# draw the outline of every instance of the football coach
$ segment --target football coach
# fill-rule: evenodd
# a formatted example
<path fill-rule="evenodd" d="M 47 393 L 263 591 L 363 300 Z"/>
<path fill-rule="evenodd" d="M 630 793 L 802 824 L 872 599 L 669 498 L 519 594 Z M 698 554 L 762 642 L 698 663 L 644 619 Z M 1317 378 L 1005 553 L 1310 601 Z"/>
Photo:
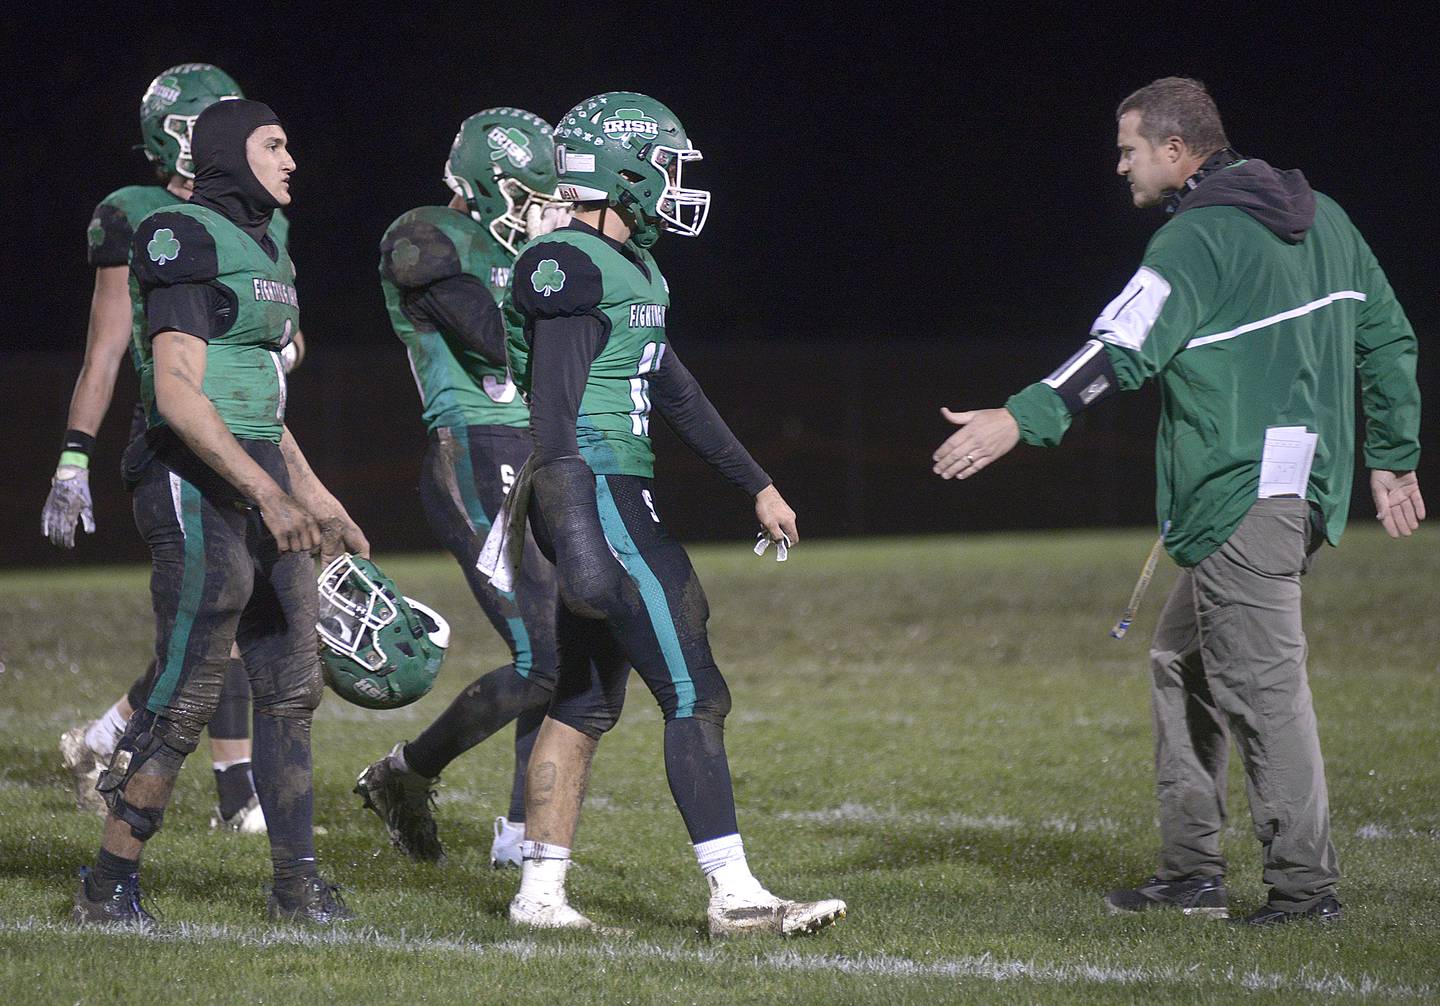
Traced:
<path fill-rule="evenodd" d="M 1327 787 L 1306 669 L 1300 579 L 1323 540 L 1336 545 L 1345 525 L 1353 478 L 1356 376 L 1367 421 L 1364 454 L 1378 518 L 1392 537 L 1410 536 L 1426 513 L 1416 478 L 1420 405 L 1415 335 L 1371 250 L 1338 204 L 1312 189 L 1302 174 L 1243 157 L 1230 147 L 1215 103 L 1199 81 L 1167 76 L 1132 93 L 1117 108 L 1118 173 L 1128 182 L 1135 207 L 1163 206 L 1170 216 L 1150 240 L 1137 273 L 1090 327 L 1091 340 L 1049 376 L 1012 396 L 1001 409 L 943 413 L 958 429 L 934 452 L 934 472 L 946 479 L 972 477 L 1023 440 L 1031 445 L 1057 446 L 1076 413 L 1153 378 L 1160 384 L 1161 410 L 1157 446 L 1157 514 L 1164 546 L 1182 571 L 1160 617 L 1150 654 L 1161 847 L 1158 872 L 1138 888 L 1113 891 L 1104 900 L 1113 912 L 1171 905 L 1193 914 L 1228 916 L 1221 845 L 1229 738 L 1234 737 L 1244 766 L 1254 833 L 1261 843 L 1268 903 L 1244 920 L 1256 924 L 1340 917 L 1337 858 L 1330 836 Z"/>

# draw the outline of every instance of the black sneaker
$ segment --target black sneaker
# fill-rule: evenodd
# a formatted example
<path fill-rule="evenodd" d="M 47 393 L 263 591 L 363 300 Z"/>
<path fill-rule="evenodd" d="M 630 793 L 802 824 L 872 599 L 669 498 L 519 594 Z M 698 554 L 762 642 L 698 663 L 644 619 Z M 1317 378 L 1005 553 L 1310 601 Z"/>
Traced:
<path fill-rule="evenodd" d="M 1297 911 L 1284 909 L 1271 903 L 1241 920 L 1243 924 L 1257 926 L 1277 924 L 1308 920 L 1319 922 L 1329 922 L 1338 920 L 1342 917 L 1343 907 L 1334 895 L 1324 897 L 1307 909 Z"/>
<path fill-rule="evenodd" d="M 267 907 L 270 920 L 278 922 L 296 922 L 325 925 L 352 920 L 357 916 L 345 903 L 338 888 L 317 875 L 277 884 L 271 890 Z"/>
<path fill-rule="evenodd" d="M 397 763 L 404 742 L 399 742 L 388 755 L 372 764 L 360 773 L 353 791 L 364 799 L 364 807 L 375 812 L 385 826 L 394 845 L 414 861 L 440 863 L 446 854 L 437 834 L 437 827 L 432 811 L 435 795 L 434 785 L 438 781 L 401 768 Z"/>
<path fill-rule="evenodd" d="M 1228 918 L 1227 895 L 1222 876 L 1208 876 L 1168 882 L 1152 877 L 1137 889 L 1123 889 L 1112 891 L 1105 896 L 1105 903 L 1110 913 L 1136 912 L 1158 907 L 1177 907 L 1186 914 L 1221 919 Z"/>
<path fill-rule="evenodd" d="M 103 889 L 92 878 L 93 871 L 88 867 L 81 867 L 80 872 L 81 882 L 74 898 L 70 921 L 78 925 L 94 925 L 137 929 L 142 932 L 153 932 L 156 927 L 155 919 L 142 903 L 143 895 L 140 888 L 138 874 L 133 874 L 109 889 Z"/>

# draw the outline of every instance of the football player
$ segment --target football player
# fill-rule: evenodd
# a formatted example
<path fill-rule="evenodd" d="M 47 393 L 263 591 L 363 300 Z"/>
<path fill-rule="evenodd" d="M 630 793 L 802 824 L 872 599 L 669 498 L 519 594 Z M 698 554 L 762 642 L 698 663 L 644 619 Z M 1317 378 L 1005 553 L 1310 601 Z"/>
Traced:
<path fill-rule="evenodd" d="M 196 115 L 215 101 L 244 96 L 235 81 L 222 70 L 205 63 L 185 63 L 166 69 L 151 82 L 142 99 L 140 119 L 144 153 L 154 168 L 158 184 L 126 186 L 108 195 L 95 209 L 88 230 L 88 259 L 96 274 L 84 360 L 72 397 L 62 451 L 42 515 L 42 531 L 58 546 L 74 548 L 77 521 L 91 534 L 95 526 L 88 483 L 89 463 L 96 436 L 110 406 L 121 360 L 129 344 L 136 362 L 143 318 L 138 296 L 133 295 L 128 265 L 133 229 L 150 211 L 189 200 L 195 178 L 189 137 Z M 266 823 L 252 784 L 249 730 L 249 684 L 241 661 L 233 659 L 226 672 L 219 708 L 208 729 L 219 800 L 211 826 L 249 833 L 263 833 Z M 72 774 L 79 808 L 103 813 L 106 805 L 94 786 L 135 708 L 143 704 L 151 671 L 147 671 L 98 719 L 66 730 L 59 743 L 63 761 Z M 276 241 L 286 243 L 288 222 L 278 213 L 272 230 Z M 287 369 L 297 364 L 303 345 L 298 334 L 285 359 Z M 145 430 L 144 416 L 138 404 L 132 421 L 131 440 Z"/>
<path fill-rule="evenodd" d="M 143 845 L 159 830 L 178 772 L 218 704 L 221 679 L 233 645 L 238 642 L 252 686 L 257 790 L 266 815 L 274 875 L 268 906 L 271 919 L 326 923 L 354 917 L 319 873 L 315 857 L 310 726 L 323 689 L 316 647 L 318 593 L 309 552 L 318 547 L 327 560 L 346 550 L 368 555 L 368 544 L 345 510 L 316 477 L 284 423 L 287 385 L 280 354 L 299 326 L 295 271 L 286 249 L 268 232 L 275 210 L 290 203 L 288 139 L 275 114 L 262 103 L 238 99 L 215 102 L 198 115 L 191 135 L 196 184 L 190 201 L 152 211 L 135 229 L 130 266 L 142 298 L 145 328 L 137 349 L 148 430 L 126 450 L 124 472 L 133 491 L 136 525 L 152 551 L 151 595 L 156 618 L 156 673 L 143 706 L 136 711 L 97 786 L 110 806 L 95 867 L 84 869 L 71 914 L 76 923 L 152 926 L 154 921 L 142 905 L 138 872 Z"/>
<path fill-rule="evenodd" d="M 662 231 L 698 236 L 708 215 L 709 192 L 682 186 L 683 167 L 701 158 L 670 109 L 641 93 L 610 92 L 585 101 L 566 114 L 556 132 L 559 193 L 576 204 L 572 222 L 526 245 L 512 273 L 512 299 L 522 323 L 510 344 L 513 377 L 530 398 L 533 454 L 521 478 L 532 486 L 535 538 L 556 564 L 563 606 L 556 615 L 560 663 L 557 689 L 536 741 L 527 780 L 527 824 L 521 887 L 508 909 L 512 922 L 539 928 L 595 928 L 591 921 L 568 904 L 564 883 L 593 751 L 621 714 L 629 661 L 640 674 L 664 713 L 664 767 L 710 893 L 707 918 L 712 937 L 750 932 L 811 933 L 844 918 L 843 900 L 800 902 L 777 898 L 749 870 L 738 827 L 722 730 L 731 698 L 707 643 L 708 603 L 685 551 L 662 524 L 652 481 L 653 457 L 649 429 L 652 402 L 690 448 L 751 497 L 765 537 L 788 546 L 798 541 L 794 514 L 769 478 L 734 436 L 670 346 L 665 328 L 670 292 L 650 249 Z"/>
<path fill-rule="evenodd" d="M 525 817 L 523 791 L 528 756 L 555 683 L 554 611 L 556 600 L 554 569 L 529 540 L 523 574 L 512 591 L 497 591 L 475 567 L 481 546 L 516 475 L 529 453 L 529 411 L 510 377 L 506 359 L 506 332 L 499 303 L 506 294 L 519 243 L 568 219 L 567 205 L 557 200 L 552 128 L 543 118 L 515 108 L 497 106 L 464 120 L 446 162 L 444 179 L 454 194 L 448 206 L 424 206 L 400 215 L 381 241 L 380 277 L 392 327 L 406 347 L 430 438 L 419 489 L 426 517 L 437 539 L 454 555 L 483 611 L 511 651 L 511 662 L 475 680 L 415 741 L 402 742 L 360 774 L 355 790 L 386 825 L 396 846 L 418 861 L 439 861 L 444 855 L 430 807 L 438 775 L 457 757 L 515 719 L 515 765 L 508 815 L 496 818 L 490 859 L 493 867 L 520 866 Z"/>

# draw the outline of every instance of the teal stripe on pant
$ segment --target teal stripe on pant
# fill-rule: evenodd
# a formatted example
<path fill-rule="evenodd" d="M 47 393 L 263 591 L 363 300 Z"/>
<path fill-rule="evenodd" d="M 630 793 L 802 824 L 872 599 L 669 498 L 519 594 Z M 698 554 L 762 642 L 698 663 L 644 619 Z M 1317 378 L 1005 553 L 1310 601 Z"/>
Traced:
<path fill-rule="evenodd" d="M 179 600 L 164 657 L 146 705 L 151 712 L 158 713 L 166 708 L 179 681 L 195 619 L 203 600 L 206 572 L 206 565 L 202 507 L 203 499 L 199 490 L 187 481 L 180 480 L 180 495 L 181 525 L 185 540 L 183 560 L 184 566 Z"/>
<path fill-rule="evenodd" d="M 624 556 L 622 563 L 640 591 L 676 691 L 677 702 L 676 717 L 688 717 L 692 715 L 696 699 L 696 691 L 688 669 L 662 584 L 646 563 L 626 527 L 604 476 L 595 476 L 597 504 L 603 531 L 610 544 Z"/>
<path fill-rule="evenodd" d="M 468 427 L 455 427 L 450 430 L 460 446 L 456 453 L 456 481 L 466 513 L 471 525 L 481 537 L 488 533 L 493 523 L 475 489 L 476 481 Z M 522 619 L 517 616 L 506 616 L 505 621 L 514 644 L 513 659 L 515 672 L 527 680 L 534 664 L 533 650 L 528 632 Z M 518 604 L 514 591 L 496 591 L 513 606 Z"/>

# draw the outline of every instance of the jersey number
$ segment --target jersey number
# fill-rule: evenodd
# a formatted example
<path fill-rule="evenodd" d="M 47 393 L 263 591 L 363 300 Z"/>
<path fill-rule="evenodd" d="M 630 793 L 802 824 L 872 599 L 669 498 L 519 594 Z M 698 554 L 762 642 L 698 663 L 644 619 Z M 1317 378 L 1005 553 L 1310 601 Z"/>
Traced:
<path fill-rule="evenodd" d="M 659 369 L 666 347 L 663 343 L 649 342 L 644 347 L 637 370 L 637 376 L 630 379 L 630 396 L 635 407 L 630 412 L 632 434 L 639 436 L 649 436 L 649 416 L 651 405 L 648 392 L 649 382 L 645 375 L 654 373 Z"/>

